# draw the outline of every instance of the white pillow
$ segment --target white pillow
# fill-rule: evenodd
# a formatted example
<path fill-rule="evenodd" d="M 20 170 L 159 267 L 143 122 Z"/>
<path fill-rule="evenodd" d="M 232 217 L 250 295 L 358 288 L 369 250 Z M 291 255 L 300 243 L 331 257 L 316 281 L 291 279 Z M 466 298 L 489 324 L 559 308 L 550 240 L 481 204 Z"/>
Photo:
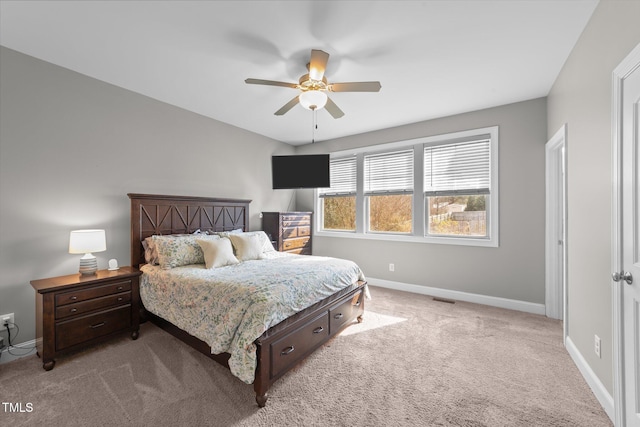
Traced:
<path fill-rule="evenodd" d="M 230 240 L 226 238 L 221 238 L 216 240 L 209 240 L 197 239 L 196 241 L 200 246 L 204 254 L 205 265 L 207 269 L 214 268 L 237 264 L 240 263 L 233 253 L 233 248 Z"/>
<path fill-rule="evenodd" d="M 257 234 L 260 238 L 262 242 L 262 249 L 263 253 L 270 252 L 275 252 L 275 249 L 270 239 L 264 231 L 256 231 L 252 233 Z M 248 232 L 251 233 L 253 232 Z"/>
<path fill-rule="evenodd" d="M 229 234 L 228 238 L 230 239 L 233 244 L 237 258 L 241 261 L 254 260 L 260 259 L 263 252 L 263 244 L 262 240 L 258 234 L 248 233 L 244 233 L 240 234 Z"/>

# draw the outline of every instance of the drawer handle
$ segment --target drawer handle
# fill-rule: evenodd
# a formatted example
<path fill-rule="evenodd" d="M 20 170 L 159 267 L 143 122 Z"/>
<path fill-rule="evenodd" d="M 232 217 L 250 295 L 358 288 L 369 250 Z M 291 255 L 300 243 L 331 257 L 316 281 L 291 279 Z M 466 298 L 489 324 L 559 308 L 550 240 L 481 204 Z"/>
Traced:
<path fill-rule="evenodd" d="M 70 312 L 73 313 L 77 312 L 77 308 L 74 308 L 70 309 Z"/>
<path fill-rule="evenodd" d="M 123 299 L 122 297 L 118 297 L 117 301 L 119 302 L 124 300 Z"/>
<path fill-rule="evenodd" d="M 90 328 L 95 329 L 96 329 L 105 325 L 105 322 L 101 322 L 99 323 L 94 325 L 90 325 Z"/>
<path fill-rule="evenodd" d="M 120 286 L 116 289 L 119 290 L 123 290 L 123 286 Z"/>
<path fill-rule="evenodd" d="M 314 335 L 315 334 L 316 334 L 320 333 L 324 331 L 324 328 L 321 326 L 318 327 L 313 330 Z"/>
<path fill-rule="evenodd" d="M 72 296 L 68 299 L 73 300 L 77 300 L 77 296 Z"/>
<path fill-rule="evenodd" d="M 285 356 L 291 353 L 295 350 L 294 346 L 290 346 L 282 350 L 280 354 L 283 356 Z"/>
<path fill-rule="evenodd" d="M 344 316 L 343 315 L 342 313 L 337 313 L 339 314 L 334 315 L 334 319 L 340 319 Z"/>

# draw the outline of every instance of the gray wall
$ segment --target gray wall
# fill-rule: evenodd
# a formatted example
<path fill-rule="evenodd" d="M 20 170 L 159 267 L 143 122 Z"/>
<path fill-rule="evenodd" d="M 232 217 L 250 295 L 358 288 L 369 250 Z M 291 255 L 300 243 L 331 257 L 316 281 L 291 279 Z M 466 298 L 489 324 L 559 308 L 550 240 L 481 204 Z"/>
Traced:
<path fill-rule="evenodd" d="M 569 336 L 608 391 L 613 393 L 611 270 L 611 196 L 612 168 L 611 121 L 612 71 L 640 41 L 640 1 L 601 1 L 558 77 L 548 97 L 548 135 L 552 136 L 563 124 L 567 123 L 568 177 L 568 299 L 569 305 L 568 324 Z M 602 359 L 598 358 L 593 350 L 594 334 L 601 336 Z"/>
<path fill-rule="evenodd" d="M 533 100 L 379 131 L 298 147 L 296 153 L 328 152 L 490 126 L 499 125 L 500 223 L 500 246 L 496 248 L 473 247 L 452 245 L 396 242 L 328 237 L 314 237 L 313 254 L 334 256 L 352 259 L 359 264 L 367 276 L 386 280 L 543 304 L 545 296 L 544 257 L 544 145 L 546 141 L 546 98 Z M 305 210 L 313 210 L 313 191 L 306 190 L 297 192 L 297 208 Z M 395 263 L 395 272 L 388 272 L 388 263 Z"/>
<path fill-rule="evenodd" d="M 67 254 L 69 230 L 84 228 L 105 228 L 107 235 L 107 251 L 96 254 L 99 268 L 106 268 L 109 258 L 116 258 L 121 265 L 130 265 L 130 229 L 128 192 L 247 198 L 251 200 L 251 229 L 260 229 L 259 211 L 286 210 L 293 195 L 292 191 L 272 191 L 270 183 L 270 155 L 275 154 L 293 154 L 293 147 L 148 98 L 2 47 L 0 56 L 0 315 L 13 312 L 20 331 L 17 343 L 34 339 L 35 325 L 34 292 L 29 283 L 33 279 L 77 273 L 80 256 Z"/>

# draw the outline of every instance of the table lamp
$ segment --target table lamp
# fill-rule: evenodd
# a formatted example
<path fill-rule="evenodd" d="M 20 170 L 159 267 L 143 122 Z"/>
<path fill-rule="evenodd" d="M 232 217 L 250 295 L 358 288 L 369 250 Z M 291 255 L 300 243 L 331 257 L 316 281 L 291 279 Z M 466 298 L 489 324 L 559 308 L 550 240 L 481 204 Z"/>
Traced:
<path fill-rule="evenodd" d="M 96 257 L 91 253 L 106 251 L 106 245 L 105 230 L 94 229 L 92 230 L 75 230 L 70 232 L 69 247 L 69 254 L 85 254 L 80 259 L 79 273 L 83 275 L 94 275 L 97 270 L 97 262 Z"/>

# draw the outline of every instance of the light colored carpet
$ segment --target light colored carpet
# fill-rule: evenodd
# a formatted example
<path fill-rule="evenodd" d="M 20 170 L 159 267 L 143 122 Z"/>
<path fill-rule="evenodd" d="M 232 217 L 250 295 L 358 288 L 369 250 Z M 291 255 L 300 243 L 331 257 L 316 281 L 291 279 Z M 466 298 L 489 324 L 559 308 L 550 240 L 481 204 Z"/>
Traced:
<path fill-rule="evenodd" d="M 366 302 L 365 322 L 351 326 L 271 387 L 266 407 L 261 409 L 255 404 L 252 386 L 242 383 L 225 369 L 149 323 L 142 325 L 139 340 L 133 341 L 126 336 L 72 355 L 59 358 L 53 371 L 44 372 L 36 355 L 0 365 L 0 397 L 3 402 L 33 403 L 33 412 L 7 413 L 0 406 L 0 424 L 15 426 L 207 426 L 584 426 L 611 426 L 610 422 L 563 347 L 560 322 L 540 316 L 460 302 L 453 304 L 433 301 L 430 297 L 371 287 L 372 300 Z"/>

